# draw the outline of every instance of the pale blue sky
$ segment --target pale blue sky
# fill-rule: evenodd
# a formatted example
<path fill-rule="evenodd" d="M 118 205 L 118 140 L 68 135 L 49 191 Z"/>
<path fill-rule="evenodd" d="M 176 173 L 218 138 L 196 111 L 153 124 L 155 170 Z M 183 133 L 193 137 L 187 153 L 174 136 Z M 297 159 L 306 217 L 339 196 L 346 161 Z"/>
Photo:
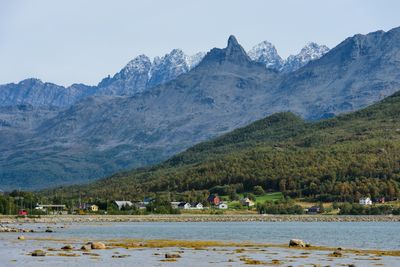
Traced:
<path fill-rule="evenodd" d="M 201 1 L 179 0 L 108 1 L 98 0 L 0 0 L 0 83 L 16 82 L 29 77 L 39 78 L 45 81 L 66 85 L 77 82 L 95 85 L 108 74 L 112 75 L 138 54 L 146 54 L 151 57 L 164 54 L 175 48 L 182 48 L 186 53 L 190 54 L 200 51 L 207 51 L 213 47 L 224 47 L 229 34 L 234 34 L 246 50 L 265 39 L 272 42 L 283 57 L 296 53 L 306 42 L 313 41 L 333 47 L 345 38 L 358 33 L 366 33 L 381 29 L 385 31 L 400 25 L 400 1 L 396 0 L 375 1 L 369 0 L 336 0 L 332 1 L 312 0 L 307 1 L 291 0 L 268 1 L 264 0 L 205 0 Z"/>

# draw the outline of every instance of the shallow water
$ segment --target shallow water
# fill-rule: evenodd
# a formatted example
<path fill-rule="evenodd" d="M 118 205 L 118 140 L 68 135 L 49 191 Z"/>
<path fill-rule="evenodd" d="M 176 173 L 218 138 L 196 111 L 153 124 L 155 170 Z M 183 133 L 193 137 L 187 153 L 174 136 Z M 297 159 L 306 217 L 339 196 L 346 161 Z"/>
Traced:
<path fill-rule="evenodd" d="M 191 248 L 159 248 L 128 249 L 116 248 L 110 250 L 92 251 L 101 254 L 97 257 L 83 254 L 78 248 L 88 240 L 98 240 L 107 242 L 107 240 L 144 239 L 219 240 L 238 243 L 249 241 L 253 243 L 268 244 L 287 244 L 291 238 L 299 238 L 316 246 L 322 246 L 365 249 L 400 250 L 400 223 L 392 222 L 204 222 L 200 223 L 192 222 L 187 223 L 173 222 L 169 223 L 161 222 L 146 222 L 144 223 L 79 223 L 50 225 L 55 232 L 46 234 L 44 231 L 48 225 L 40 224 L 34 224 L 14 225 L 20 228 L 33 229 L 38 232 L 23 234 L 27 240 L 21 241 L 16 239 L 21 233 L 0 233 L 0 266 L 14 266 L 18 265 L 27 266 L 124 266 L 247 266 L 241 257 L 246 257 L 259 260 L 268 265 L 272 260 L 277 259 L 283 262 L 283 266 L 297 266 L 318 264 L 335 266 L 341 264 L 346 265 L 351 263 L 357 266 L 395 266 L 400 261 L 400 257 L 366 255 L 358 254 L 347 254 L 341 258 L 329 258 L 329 251 L 305 251 L 293 249 L 272 247 L 247 248 L 241 253 L 234 252 L 237 247 L 228 247 L 208 248 L 204 250 L 195 250 Z M 42 258 L 29 256 L 29 253 L 36 249 L 59 249 L 66 244 L 72 244 L 77 250 L 70 253 L 77 253 L 79 257 L 71 257 L 55 256 L 62 251 L 53 252 L 49 251 L 47 256 Z M 175 262 L 162 262 L 165 253 L 181 250 L 182 257 Z M 127 255 L 127 258 L 113 258 L 112 255 Z"/>
<path fill-rule="evenodd" d="M 400 250 L 400 223 L 396 222 L 203 222 L 199 223 L 195 222 L 186 223 L 182 222 L 146 222 L 144 223 L 107 223 L 85 224 L 73 224 L 63 229 L 57 230 L 57 237 L 73 237 L 104 240 L 109 239 L 127 238 L 142 239 L 171 239 L 194 240 L 212 240 L 242 242 L 247 241 L 260 243 L 285 244 L 292 238 L 298 238 L 317 246 L 344 247 L 350 248 L 367 249 Z M 24 225 L 25 228 L 31 228 L 35 229 L 38 225 Z M 45 236 L 55 236 L 50 233 Z"/>

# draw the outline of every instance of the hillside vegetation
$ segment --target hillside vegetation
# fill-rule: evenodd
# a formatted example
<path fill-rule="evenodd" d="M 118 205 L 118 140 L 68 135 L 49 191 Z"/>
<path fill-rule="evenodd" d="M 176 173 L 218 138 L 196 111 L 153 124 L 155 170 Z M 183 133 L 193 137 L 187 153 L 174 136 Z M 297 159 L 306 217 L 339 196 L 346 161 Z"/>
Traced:
<path fill-rule="evenodd" d="M 353 201 L 363 196 L 395 198 L 399 195 L 400 169 L 400 93 L 396 93 L 380 102 L 360 111 L 317 122 L 306 122 L 292 113 L 278 113 L 212 140 L 198 144 L 187 150 L 154 167 L 116 174 L 108 178 L 83 186 L 64 187 L 45 192 L 60 194 L 67 197 L 85 196 L 90 197 L 137 199 L 151 192 L 183 192 L 193 190 L 207 190 L 218 185 L 227 185 L 238 193 L 252 190 L 254 186 L 260 185 L 267 191 L 280 191 L 290 197 L 307 197 L 325 201 Z"/>

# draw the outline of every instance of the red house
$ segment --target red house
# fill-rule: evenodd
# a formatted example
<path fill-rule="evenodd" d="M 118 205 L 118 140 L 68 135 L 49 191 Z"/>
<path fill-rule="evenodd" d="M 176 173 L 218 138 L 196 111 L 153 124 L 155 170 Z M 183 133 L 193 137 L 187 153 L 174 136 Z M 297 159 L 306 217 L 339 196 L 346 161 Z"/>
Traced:
<path fill-rule="evenodd" d="M 22 216 L 27 215 L 28 215 L 28 212 L 25 210 L 19 210 L 18 213 L 18 215 L 24 215 Z"/>
<path fill-rule="evenodd" d="M 207 200 L 211 205 L 215 205 L 215 206 L 219 205 L 221 201 L 219 197 L 217 197 L 219 196 L 215 194 L 211 194 L 207 199 Z"/>

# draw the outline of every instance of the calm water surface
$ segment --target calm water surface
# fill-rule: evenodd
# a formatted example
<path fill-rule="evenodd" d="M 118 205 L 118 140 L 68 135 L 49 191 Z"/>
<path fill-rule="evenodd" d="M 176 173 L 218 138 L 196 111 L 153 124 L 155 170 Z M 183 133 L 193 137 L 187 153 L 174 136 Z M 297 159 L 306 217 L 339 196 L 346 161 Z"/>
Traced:
<path fill-rule="evenodd" d="M 211 240 L 230 241 L 240 242 L 247 241 L 262 243 L 286 243 L 292 238 L 300 238 L 314 245 L 367 249 L 400 250 L 400 223 L 396 222 L 205 222 L 197 223 L 193 222 L 187 223 L 173 222 L 169 223 L 161 222 L 146 222 L 144 223 L 110 223 L 88 224 L 73 224 L 63 229 L 56 230 L 55 236 L 75 237 L 101 240 L 122 238 L 155 239 Z M 36 227 L 32 224 L 32 228 Z"/>

